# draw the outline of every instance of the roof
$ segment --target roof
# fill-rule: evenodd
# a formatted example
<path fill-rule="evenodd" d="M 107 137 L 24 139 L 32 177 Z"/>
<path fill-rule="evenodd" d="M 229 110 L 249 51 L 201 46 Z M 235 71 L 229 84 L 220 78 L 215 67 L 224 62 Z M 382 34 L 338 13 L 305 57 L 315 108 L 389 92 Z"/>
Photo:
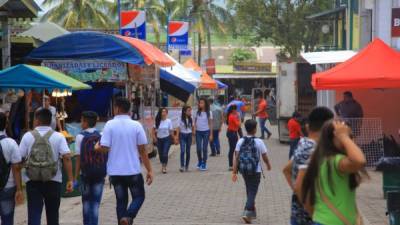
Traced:
<path fill-rule="evenodd" d="M 46 90 L 51 91 L 55 89 L 64 90 L 76 90 L 91 89 L 91 87 L 66 75 L 59 72 L 46 67 L 39 66 L 35 66 L 20 64 L 21 65 L 14 66 L 0 72 L 0 80 L 2 81 L 0 84 L 0 89 L 13 89 L 32 90 L 41 91 Z"/>
<path fill-rule="evenodd" d="M 314 74 L 312 78 L 312 84 L 315 90 L 321 90 L 362 89 L 400 88 L 400 54 L 379 39 L 376 39 L 357 54 L 348 60 L 326 71 Z"/>
<path fill-rule="evenodd" d="M 216 74 L 222 74 L 247 75 L 272 75 L 276 74 L 276 64 L 275 61 L 272 65 L 271 72 L 263 71 L 235 71 L 233 65 L 216 65 Z"/>
<path fill-rule="evenodd" d="M 46 42 L 54 38 L 67 34 L 71 33 L 68 31 L 56 24 L 51 22 L 44 22 L 42 23 L 38 23 L 33 26 L 29 29 L 17 35 L 17 36 L 22 37 L 32 37 L 43 42 Z"/>
<path fill-rule="evenodd" d="M 203 89 L 218 89 L 218 85 L 216 81 L 212 78 L 205 72 L 202 69 L 192 58 L 190 58 L 183 64 L 184 66 L 185 67 L 201 73 L 201 81 L 200 88 Z"/>
<path fill-rule="evenodd" d="M 325 64 L 340 63 L 345 61 L 357 54 L 357 52 L 349 50 L 344 50 L 346 51 L 333 51 L 315 52 L 301 53 L 301 55 L 306 61 L 312 65 L 319 64 Z"/>
<path fill-rule="evenodd" d="M 0 0 L 0 11 L 5 11 L 8 13 L 8 17 L 11 18 L 33 18 L 37 17 L 38 11 L 41 11 L 40 7 L 38 6 L 34 0 Z"/>
<path fill-rule="evenodd" d="M 306 17 L 306 19 L 308 19 L 312 20 L 317 19 L 334 15 L 338 15 L 337 14 L 342 12 L 346 10 L 347 7 L 345 6 L 341 6 L 336 8 L 335 8 L 311 15 Z"/>

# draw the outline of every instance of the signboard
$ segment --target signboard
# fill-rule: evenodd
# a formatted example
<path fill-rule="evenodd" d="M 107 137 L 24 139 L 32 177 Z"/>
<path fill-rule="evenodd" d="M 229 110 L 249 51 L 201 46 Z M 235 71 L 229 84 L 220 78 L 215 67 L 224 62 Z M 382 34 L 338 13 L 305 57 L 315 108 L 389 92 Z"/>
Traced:
<path fill-rule="evenodd" d="M 129 76 L 131 81 L 133 82 L 137 82 L 150 83 L 154 82 L 155 78 L 155 67 L 153 66 L 143 65 L 145 66 L 129 64 L 128 66 Z"/>
<path fill-rule="evenodd" d="M 146 40 L 146 15 L 145 11 L 135 10 L 131 10 L 133 11 L 122 11 L 120 17 L 121 17 L 120 32 L 121 35 L 126 36 L 137 38 L 142 40 Z"/>
<path fill-rule="evenodd" d="M 272 64 L 270 63 L 264 63 L 246 62 L 235 62 L 233 66 L 234 71 L 238 71 L 257 72 L 271 72 Z"/>
<path fill-rule="evenodd" d="M 192 55 L 192 51 L 189 49 L 184 49 L 180 50 L 180 55 L 183 56 L 191 56 Z"/>
<path fill-rule="evenodd" d="M 215 74 L 216 72 L 215 63 L 215 59 L 211 58 L 209 60 L 208 58 L 205 62 L 206 68 L 206 73 L 211 76 Z"/>
<path fill-rule="evenodd" d="M 392 37 L 400 37 L 400 8 L 392 8 L 392 26 L 391 31 Z"/>
<path fill-rule="evenodd" d="M 42 62 L 42 65 L 58 71 L 68 75 L 82 82 L 96 81 L 99 82 L 116 82 L 123 81 L 127 80 L 127 70 L 126 63 L 108 60 L 46 60 Z"/>
<path fill-rule="evenodd" d="M 168 25 L 168 47 L 172 49 L 186 49 L 188 48 L 189 36 L 189 24 L 188 22 L 176 21 L 170 21 Z"/>

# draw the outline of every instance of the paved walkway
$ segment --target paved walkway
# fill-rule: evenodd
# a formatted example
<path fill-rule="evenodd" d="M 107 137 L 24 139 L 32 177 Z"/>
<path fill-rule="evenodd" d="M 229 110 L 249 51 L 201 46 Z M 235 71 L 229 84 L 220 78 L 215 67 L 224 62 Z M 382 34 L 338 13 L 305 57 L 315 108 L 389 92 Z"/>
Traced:
<path fill-rule="evenodd" d="M 160 165 L 157 158 L 152 160 L 155 171 L 155 179 L 153 185 L 147 188 L 147 199 L 135 223 L 139 225 L 229 225 L 242 224 L 240 218 L 245 199 L 245 190 L 242 178 L 234 185 L 230 180 L 230 172 L 228 172 L 227 155 L 227 144 L 225 135 L 221 135 L 223 149 L 222 156 L 208 159 L 209 172 L 199 172 L 194 169 L 195 163 L 197 161 L 194 146 L 192 148 L 192 164 L 190 173 L 179 173 L 179 152 L 175 146 L 175 151 L 170 155 L 169 173 L 165 175 L 160 174 Z M 262 181 L 257 199 L 257 207 L 259 218 L 253 224 L 274 225 L 287 225 L 289 220 L 290 198 L 291 193 L 281 172 L 282 168 L 287 161 L 288 146 L 279 144 L 276 136 L 267 141 L 270 152 L 273 170 L 266 173 L 266 179 Z M 359 190 L 359 205 L 363 214 L 367 219 L 366 223 L 372 225 L 387 225 L 385 214 L 385 202 L 382 197 L 381 178 L 380 174 L 372 173 L 372 180 L 362 186 Z M 80 198 L 63 199 L 60 213 L 62 225 L 81 225 L 81 207 Z M 100 213 L 100 225 L 116 225 L 115 204 L 115 198 L 112 190 L 106 186 Z M 16 219 L 18 225 L 26 225 L 26 206 L 21 206 L 17 208 Z"/>

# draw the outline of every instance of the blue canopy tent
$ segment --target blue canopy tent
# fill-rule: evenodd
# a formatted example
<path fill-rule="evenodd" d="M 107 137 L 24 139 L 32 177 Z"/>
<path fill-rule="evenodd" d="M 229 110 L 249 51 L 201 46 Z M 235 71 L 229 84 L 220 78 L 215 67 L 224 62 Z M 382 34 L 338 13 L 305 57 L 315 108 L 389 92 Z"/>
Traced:
<path fill-rule="evenodd" d="M 224 89 L 228 88 L 228 85 L 227 85 L 222 82 L 218 80 L 216 80 L 218 87 L 218 89 Z"/>
<path fill-rule="evenodd" d="M 165 70 L 161 69 L 160 70 L 160 86 L 161 90 L 177 98 L 182 101 L 186 102 L 192 93 L 195 91 L 196 87 L 190 83 L 184 80 Z"/>

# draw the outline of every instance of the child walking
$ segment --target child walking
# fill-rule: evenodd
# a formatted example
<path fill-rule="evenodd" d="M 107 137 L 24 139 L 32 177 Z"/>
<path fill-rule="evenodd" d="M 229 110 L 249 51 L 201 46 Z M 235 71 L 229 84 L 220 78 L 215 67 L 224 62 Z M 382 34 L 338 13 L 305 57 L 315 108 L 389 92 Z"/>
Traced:
<path fill-rule="evenodd" d="M 180 161 L 181 165 L 180 172 L 188 171 L 189 167 L 190 159 L 190 152 L 194 130 L 192 116 L 192 108 L 189 106 L 184 106 L 182 109 L 181 118 L 179 126 L 177 130 L 178 134 L 181 152 L 180 155 Z"/>
<path fill-rule="evenodd" d="M 235 151 L 235 155 L 233 167 L 232 179 L 233 183 L 237 181 L 237 174 L 239 171 L 242 175 L 245 182 L 246 191 L 247 195 L 247 200 L 243 214 L 242 218 L 245 223 L 249 224 L 257 216 L 256 212 L 255 201 L 259 186 L 262 172 L 262 168 L 260 160 L 262 158 L 267 167 L 267 170 L 270 171 L 271 167 L 267 154 L 267 149 L 264 143 L 261 139 L 255 137 L 257 130 L 257 121 L 250 119 L 245 122 L 245 128 L 247 132 L 247 136 L 241 138 L 237 144 Z"/>

